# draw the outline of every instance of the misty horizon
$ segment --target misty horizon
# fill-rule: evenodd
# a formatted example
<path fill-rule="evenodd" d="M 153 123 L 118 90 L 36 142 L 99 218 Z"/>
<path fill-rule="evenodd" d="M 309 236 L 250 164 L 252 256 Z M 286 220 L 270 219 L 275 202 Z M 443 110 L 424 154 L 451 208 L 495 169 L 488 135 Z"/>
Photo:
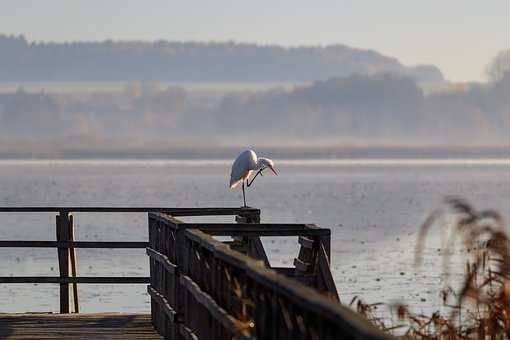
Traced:
<path fill-rule="evenodd" d="M 34 43 L 21 36 L 0 35 L 0 88 L 7 86 L 10 90 L 0 92 L 0 129 L 2 144 L 0 156 L 69 157 L 75 153 L 84 157 L 141 155 L 145 153 L 157 156 L 193 155 L 189 149 L 212 145 L 222 149 L 224 144 L 283 146 L 289 154 L 298 155 L 292 148 L 303 150 L 303 145 L 316 145 L 315 155 L 328 156 L 319 149 L 325 146 L 349 147 L 398 146 L 485 146 L 510 145 L 510 137 L 506 132 L 510 127 L 508 92 L 510 84 L 510 52 L 502 51 L 487 62 L 489 81 L 465 84 L 449 83 L 435 65 L 405 66 L 397 59 L 372 50 L 360 50 L 344 46 L 287 48 L 233 43 L 184 43 L 164 41 L 148 42 L 114 42 Z M 222 86 L 227 83 L 238 84 L 267 83 L 242 90 L 240 85 Z M 25 91 L 22 85 L 28 82 L 38 83 L 41 88 Z M 45 81 L 54 85 L 50 92 L 44 88 Z M 200 89 L 200 84 L 211 83 L 207 90 Z M 182 87 L 180 82 L 197 86 Z M 162 152 L 160 148 L 170 148 L 169 153 Z"/>

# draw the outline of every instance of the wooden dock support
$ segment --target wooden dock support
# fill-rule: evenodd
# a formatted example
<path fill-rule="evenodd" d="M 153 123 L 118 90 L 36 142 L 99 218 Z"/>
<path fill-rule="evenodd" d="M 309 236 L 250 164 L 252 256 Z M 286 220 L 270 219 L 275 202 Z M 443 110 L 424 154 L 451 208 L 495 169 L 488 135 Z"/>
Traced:
<path fill-rule="evenodd" d="M 56 217 L 56 233 L 57 241 L 69 241 L 69 213 L 66 211 L 62 211 Z M 66 278 L 69 276 L 69 249 L 66 247 L 59 247 L 58 250 L 59 272 L 61 278 Z M 70 313 L 69 294 L 69 283 L 60 283 L 60 313 Z"/>
<path fill-rule="evenodd" d="M 77 276 L 77 268 L 75 247 L 70 246 L 62 246 L 58 248 L 59 272 L 61 278 L 68 278 L 71 269 L 72 278 Z M 56 230 L 57 242 L 63 241 L 68 242 L 74 242 L 74 233 L 73 216 L 66 211 L 61 211 L 56 217 Z M 70 313 L 70 304 L 69 283 L 60 283 L 60 313 Z M 74 308 L 75 313 L 79 313 L 78 287 L 75 281 L 72 285 Z"/>
<path fill-rule="evenodd" d="M 251 257 L 264 261 L 267 267 L 270 267 L 270 263 L 262 243 L 260 237 L 237 237 L 233 237 L 234 242 L 232 246 L 238 251 Z M 237 223 L 260 224 L 260 214 L 254 213 L 248 213 L 250 214 L 237 215 L 235 219 Z"/>
<path fill-rule="evenodd" d="M 77 277 L 77 262 L 76 251 L 74 247 L 70 246 L 69 250 L 70 256 L 71 271 L 71 275 L 73 278 Z M 78 283 L 73 281 L 72 286 L 74 309 L 74 313 L 79 313 L 79 308 L 78 287 Z M 73 215 L 69 215 L 69 239 L 72 243 L 75 240 L 74 235 L 74 220 Z"/>

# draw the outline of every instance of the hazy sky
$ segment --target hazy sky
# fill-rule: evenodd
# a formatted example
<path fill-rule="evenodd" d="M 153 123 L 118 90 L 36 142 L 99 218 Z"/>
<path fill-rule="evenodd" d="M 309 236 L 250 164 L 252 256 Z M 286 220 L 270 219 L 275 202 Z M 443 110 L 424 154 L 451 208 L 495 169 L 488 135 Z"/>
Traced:
<path fill-rule="evenodd" d="M 29 40 L 54 40 L 58 41 L 120 39 L 214 40 L 218 41 L 231 40 L 269 44 L 298 45 L 319 45 L 341 43 L 356 47 L 373 49 L 398 58 L 405 64 L 430 63 L 439 66 L 450 80 L 483 80 L 485 66 L 498 51 L 510 48 L 510 0 L 429 0 L 425 1 L 409 0 L 354 0 L 350 1 L 332 0 L 261 0 L 253 1 L 231 0 L 193 0 L 181 1 L 159 0 L 0 0 L 0 33 L 11 34 L 25 34 Z"/>

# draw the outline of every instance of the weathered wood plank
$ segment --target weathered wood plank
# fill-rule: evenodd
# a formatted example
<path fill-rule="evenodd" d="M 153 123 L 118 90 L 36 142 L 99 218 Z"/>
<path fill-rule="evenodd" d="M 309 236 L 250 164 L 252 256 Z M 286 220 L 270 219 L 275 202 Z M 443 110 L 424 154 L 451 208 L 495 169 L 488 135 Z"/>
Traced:
<path fill-rule="evenodd" d="M 146 252 L 149 257 L 154 260 L 163 265 L 168 272 L 174 275 L 176 273 L 178 266 L 169 261 L 168 257 L 159 252 L 154 250 L 150 248 L 146 248 Z"/>
<path fill-rule="evenodd" d="M 170 319 L 171 322 L 175 322 L 178 321 L 177 318 L 177 313 L 170 305 L 165 297 L 150 286 L 147 286 L 147 291 L 151 298 L 155 300 L 167 315 Z"/>
<path fill-rule="evenodd" d="M 199 340 L 199 338 L 193 333 L 191 329 L 182 324 L 180 326 L 180 333 L 184 338 L 186 340 Z"/>
<path fill-rule="evenodd" d="M 299 244 L 305 248 L 309 249 L 313 249 L 315 240 L 305 237 L 299 237 L 298 240 Z"/>
<path fill-rule="evenodd" d="M 27 340 L 54 339 L 68 340 L 73 339 L 121 339 L 159 340 L 164 339 L 156 333 L 153 328 L 150 321 L 150 315 L 140 314 L 107 313 L 89 314 L 46 314 L 39 313 L 35 314 L 0 314 L 0 339 L 16 340 L 21 339 Z"/>
<path fill-rule="evenodd" d="M 232 333 L 241 335 L 241 337 L 249 338 L 249 335 L 244 333 L 247 327 L 239 320 L 235 318 L 218 305 L 216 301 L 208 294 L 202 291 L 198 285 L 190 278 L 183 274 L 180 278 L 180 282 L 183 288 L 184 288 L 194 297 L 196 301 L 202 305 L 227 329 Z"/>
<path fill-rule="evenodd" d="M 321 295 L 313 289 L 303 285 L 296 281 L 278 274 L 271 270 L 260 266 L 249 266 L 247 273 L 252 279 L 267 287 L 268 290 L 279 294 L 287 298 L 294 304 L 310 312 L 316 313 L 322 319 L 327 320 L 346 332 L 344 338 L 375 339 L 392 339 L 392 337 L 381 332 L 360 315 L 354 312 L 348 308 Z"/>
<path fill-rule="evenodd" d="M 60 212 L 60 214 L 56 216 L 56 235 L 57 241 L 69 241 L 69 216 L 67 212 Z M 69 275 L 69 249 L 61 247 L 58 250 L 58 257 L 60 278 L 67 278 Z M 69 286 L 68 282 L 64 282 L 60 281 L 60 313 L 70 313 L 69 304 Z"/>
<path fill-rule="evenodd" d="M 198 227 L 195 229 L 199 229 L 213 236 L 244 236 L 248 237 L 267 236 L 319 236 L 329 234 L 329 230 L 319 229 L 303 229 L 290 227 L 286 228 L 284 227 L 280 228 L 276 226 L 272 229 L 270 225 L 266 228 L 254 227 L 253 224 L 249 227 L 241 228 L 236 228 L 233 226 L 225 227 L 205 226 Z"/>
<path fill-rule="evenodd" d="M 41 276 L 13 276 L 11 277 L 0 277 L 0 283 L 42 283 L 65 284 L 73 283 L 88 284 L 145 284 L 150 282 L 150 277 L 78 277 L 63 277 Z"/>
<path fill-rule="evenodd" d="M 318 291 L 306 286 L 295 280 L 279 274 L 263 265 L 258 261 L 232 250 L 203 231 L 197 230 L 186 230 L 185 234 L 187 238 L 193 235 L 194 239 L 202 239 L 195 244 L 210 243 L 209 248 L 214 248 L 214 257 L 219 261 L 228 260 L 229 265 L 234 266 L 238 276 L 229 278 L 229 283 L 241 278 L 250 285 L 241 290 L 248 292 L 253 296 L 260 296 L 260 293 L 269 294 L 279 301 L 273 313 L 283 314 L 285 322 L 280 320 L 277 325 L 283 329 L 275 329 L 276 334 L 283 334 L 293 338 L 305 338 L 307 330 L 306 319 L 299 323 L 297 316 L 301 317 L 304 313 L 314 320 L 321 322 L 321 339 L 334 338 L 341 335 L 344 339 L 393 339 L 388 335 L 383 333 L 361 316 L 348 308 L 324 296 L 320 295 Z M 259 327 L 265 327 L 272 323 L 272 316 L 262 322 L 254 325 L 254 332 L 265 332 Z M 226 302 L 230 301 L 228 297 L 238 293 L 230 292 L 227 296 Z M 243 317 L 251 318 L 252 314 L 243 314 Z M 297 321 L 299 329 L 293 326 Z M 257 310 L 256 304 L 253 310 Z"/>
<path fill-rule="evenodd" d="M 269 266 L 270 268 L 270 262 L 266 253 L 263 245 L 259 237 L 249 238 L 248 240 L 251 250 L 248 254 L 250 256 L 256 259 L 262 260 L 268 268 Z"/>
<path fill-rule="evenodd" d="M 297 231 L 305 229 L 314 229 L 320 234 L 330 234 L 330 230 L 322 228 L 311 228 L 311 226 L 316 226 L 312 224 L 300 224 L 278 223 L 262 223 L 258 224 L 252 223 L 181 223 L 182 226 L 188 228 L 194 228 L 204 230 L 213 229 L 222 229 L 226 230 L 233 229 L 233 230 L 249 228 L 253 228 L 253 230 L 258 230 L 262 231 L 270 229 L 295 230 Z"/>
<path fill-rule="evenodd" d="M 330 263 L 329 263 L 326 251 L 322 244 L 319 249 L 319 255 L 318 253 L 319 261 L 319 267 L 321 276 L 324 281 L 325 285 L 332 297 L 338 301 L 340 301 L 336 286 L 330 270 Z"/>
<path fill-rule="evenodd" d="M 218 236 L 249 236 L 253 237 L 260 236 L 328 236 L 332 233 L 329 229 L 317 228 L 309 224 L 264 224 L 242 223 L 179 223 L 180 221 L 175 219 L 173 220 L 167 219 L 166 221 L 169 227 L 183 229 L 199 229 L 211 235 Z M 159 215 L 159 217 L 153 217 L 156 218 L 161 218 L 165 220 L 164 216 Z"/>
<path fill-rule="evenodd" d="M 272 267 L 270 268 L 280 274 L 290 277 L 294 277 L 295 272 L 295 268 L 291 267 Z"/>
<path fill-rule="evenodd" d="M 42 213 L 47 212 L 49 213 L 54 212 L 85 212 L 108 213 L 149 213 L 147 212 L 164 213 L 176 216 L 202 216 L 229 215 L 260 214 L 260 210 L 255 208 L 245 207 L 247 208 L 225 208 L 221 207 L 199 208 L 183 208 L 161 207 L 92 207 L 79 207 L 75 206 L 65 207 L 66 206 L 59 207 L 55 206 L 51 207 L 0 207 L 0 212 L 22 213 L 25 212 L 38 212 Z"/>
<path fill-rule="evenodd" d="M 308 272 L 310 268 L 310 264 L 308 263 L 306 263 L 301 260 L 297 258 L 295 258 L 293 263 L 297 270 L 301 271 L 302 272 Z"/>
<path fill-rule="evenodd" d="M 245 244 L 243 251 L 245 253 L 249 256 L 263 261 L 267 267 L 270 267 L 270 263 L 262 243 L 260 237 L 250 237 L 250 238 L 234 236 L 234 241 L 238 241 L 241 245 Z M 260 214 L 258 215 L 251 215 L 239 216 L 239 215 L 235 217 L 237 224 L 260 224 Z"/>
<path fill-rule="evenodd" d="M 77 261 L 76 252 L 74 247 L 70 247 L 69 250 L 70 257 L 71 275 L 73 277 L 77 277 Z M 78 289 L 78 285 L 76 282 L 72 284 L 74 312 L 79 314 L 79 304 Z M 72 214 L 69 217 L 69 241 L 72 242 L 74 241 L 74 220 Z"/>
<path fill-rule="evenodd" d="M 112 249 L 121 248 L 145 248 L 148 246 L 148 242 L 115 241 L 31 241 L 11 240 L 2 240 L 0 243 L 0 248 L 6 247 L 13 248 L 108 248 Z"/>

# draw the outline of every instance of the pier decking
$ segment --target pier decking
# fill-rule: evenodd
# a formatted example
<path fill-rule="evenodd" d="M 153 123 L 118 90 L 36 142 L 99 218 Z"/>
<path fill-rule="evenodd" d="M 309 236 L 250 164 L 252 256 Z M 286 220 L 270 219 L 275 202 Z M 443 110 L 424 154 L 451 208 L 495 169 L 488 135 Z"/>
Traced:
<path fill-rule="evenodd" d="M 35 212 L 56 212 L 56 241 L 0 240 L 0 247 L 52 247 L 57 249 L 60 276 L 53 277 L 44 276 L 20 277 L 0 277 L 0 283 L 52 283 L 60 285 L 60 314 L 0 314 L 0 338 L 15 339 L 186 339 L 384 339 L 390 338 L 360 316 L 341 304 L 330 270 L 330 230 L 307 224 L 260 224 L 260 210 L 252 208 L 164 208 L 52 207 L 0 208 L 0 212 L 22 213 Z M 139 212 L 148 213 L 149 239 L 132 242 L 75 241 L 74 236 L 73 212 L 103 212 L 116 213 Z M 78 284 L 103 284 L 148 284 L 147 291 L 151 298 L 151 315 L 105 313 L 101 314 L 80 314 Z M 145 248 L 150 264 L 150 275 L 146 277 L 79 277 L 76 266 L 75 248 Z M 294 236 L 300 249 L 292 267 L 275 267 L 271 265 L 260 237 Z M 176 217 L 234 215 L 236 223 L 186 223 Z M 226 241 L 219 241 L 215 236 L 221 236 Z"/>
<path fill-rule="evenodd" d="M 68 340 L 103 339 L 162 340 L 163 338 L 154 329 L 151 323 L 150 315 L 136 314 L 106 313 L 99 313 L 89 314 L 85 313 L 75 314 L 48 314 L 37 313 L 33 314 L 0 314 L 0 339 L 17 340 L 46 340 L 53 339 Z"/>

